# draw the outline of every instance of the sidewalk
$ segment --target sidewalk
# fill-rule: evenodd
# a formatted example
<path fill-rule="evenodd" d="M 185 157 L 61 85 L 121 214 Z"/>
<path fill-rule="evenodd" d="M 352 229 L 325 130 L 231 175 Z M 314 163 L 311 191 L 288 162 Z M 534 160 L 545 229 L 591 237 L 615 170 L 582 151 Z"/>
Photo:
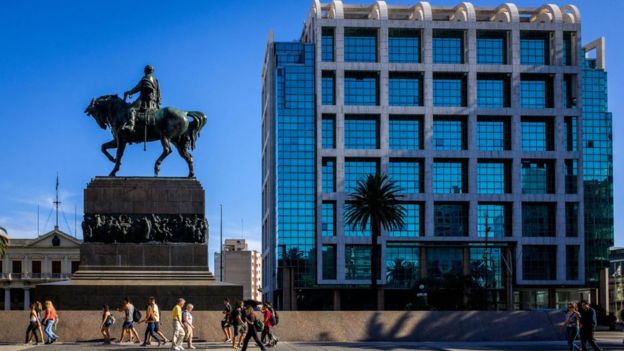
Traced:
<path fill-rule="evenodd" d="M 542 351 L 567 350 L 567 344 L 563 341 L 549 341 L 545 342 L 454 342 L 445 343 L 435 342 L 411 343 L 375 342 L 340 343 L 334 342 L 308 342 L 304 343 L 294 342 L 280 342 L 278 346 L 268 350 L 283 351 L 324 351 L 369 350 L 398 351 L 416 350 L 423 351 L 517 351 L 538 350 Z M 61 343 L 50 345 L 29 346 L 19 345 L 0 345 L 0 351 L 44 350 L 57 351 L 108 351 L 119 350 L 124 351 L 157 350 L 170 350 L 170 344 L 159 348 L 155 346 L 149 347 L 141 347 L 136 344 L 122 344 L 104 345 L 92 342 L 84 343 Z M 600 345 L 605 350 L 624 350 L 624 344 L 622 344 L 623 333 L 609 333 L 601 332 L 598 339 Z M 207 343 L 199 342 L 195 344 L 198 350 L 225 351 L 233 350 L 223 343 Z M 250 345 L 250 350 L 260 350 L 254 345 Z"/>

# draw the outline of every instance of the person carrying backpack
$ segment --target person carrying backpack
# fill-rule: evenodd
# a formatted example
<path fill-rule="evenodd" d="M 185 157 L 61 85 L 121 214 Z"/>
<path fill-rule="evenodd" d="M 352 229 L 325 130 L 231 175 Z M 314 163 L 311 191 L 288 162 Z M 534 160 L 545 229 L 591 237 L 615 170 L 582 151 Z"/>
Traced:
<path fill-rule="evenodd" d="M 276 345 L 279 340 L 274 336 L 272 332 L 272 327 L 277 323 L 277 319 L 272 308 L 268 303 L 263 303 L 261 311 L 263 316 L 264 324 L 261 336 L 261 340 L 264 345 L 268 347 L 272 347 Z M 268 342 L 266 341 L 268 335 Z"/>
<path fill-rule="evenodd" d="M 117 342 L 119 343 L 123 342 L 124 336 L 127 334 L 129 338 L 129 342 L 132 342 L 133 338 L 135 339 L 134 343 L 140 343 L 140 339 L 138 333 L 134 327 L 134 323 L 141 320 L 141 315 L 140 313 L 130 301 L 128 297 L 125 297 L 123 303 L 122 307 L 118 309 L 120 312 L 124 312 L 125 315 L 120 338 Z"/>

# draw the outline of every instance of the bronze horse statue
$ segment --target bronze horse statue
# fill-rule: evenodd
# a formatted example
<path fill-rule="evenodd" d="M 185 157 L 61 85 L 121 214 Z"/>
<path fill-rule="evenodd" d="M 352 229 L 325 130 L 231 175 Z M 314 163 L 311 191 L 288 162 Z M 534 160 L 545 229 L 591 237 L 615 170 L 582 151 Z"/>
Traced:
<path fill-rule="evenodd" d="M 148 118 L 149 122 L 142 118 L 136 120 L 136 128 L 132 131 L 123 128 L 128 118 L 128 111 L 131 105 L 116 95 L 106 95 L 93 100 L 85 110 L 86 114 L 92 116 L 102 129 L 110 128 L 114 139 L 101 145 L 101 149 L 108 159 L 116 165 L 108 176 L 115 176 L 119 169 L 126 145 L 130 144 L 160 140 L 164 151 L 156 161 L 154 167 L 154 175 L 158 176 L 161 163 L 171 152 L 170 142 L 174 145 L 182 158 L 186 161 L 189 169 L 188 177 L 194 177 L 193 160 L 189 150 L 195 150 L 196 140 L 207 119 L 203 112 L 193 111 L 184 111 L 171 107 L 162 108 L 153 112 L 153 117 Z M 116 147 L 116 156 L 114 157 L 107 151 Z"/>

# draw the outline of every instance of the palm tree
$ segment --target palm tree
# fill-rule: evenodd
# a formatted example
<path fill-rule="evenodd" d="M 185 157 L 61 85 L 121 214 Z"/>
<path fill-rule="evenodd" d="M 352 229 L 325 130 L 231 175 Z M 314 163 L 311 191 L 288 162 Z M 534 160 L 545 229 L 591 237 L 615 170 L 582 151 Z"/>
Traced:
<path fill-rule="evenodd" d="M 6 249 L 8 245 L 9 237 L 8 239 L 7 231 L 2 227 L 0 227 L 0 258 L 2 258 L 4 256 Z"/>
<path fill-rule="evenodd" d="M 401 188 L 386 175 L 377 173 L 369 175 L 364 181 L 358 180 L 355 190 L 350 196 L 346 205 L 345 211 L 346 215 L 345 217 L 347 224 L 351 226 L 353 230 L 358 230 L 365 231 L 370 226 L 372 239 L 371 252 L 371 287 L 374 292 L 378 293 L 377 277 L 379 269 L 378 238 L 381 234 L 382 227 L 385 231 L 397 230 L 401 228 L 405 225 L 404 218 L 406 214 L 404 207 L 399 202 Z M 381 307 L 377 302 L 377 308 Z"/>

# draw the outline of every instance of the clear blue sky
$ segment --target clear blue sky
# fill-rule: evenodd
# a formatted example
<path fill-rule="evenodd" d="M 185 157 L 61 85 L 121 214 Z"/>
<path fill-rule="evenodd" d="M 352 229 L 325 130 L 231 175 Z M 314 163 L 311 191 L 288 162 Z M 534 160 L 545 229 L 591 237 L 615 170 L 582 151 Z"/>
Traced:
<path fill-rule="evenodd" d="M 224 203 L 224 237 L 240 237 L 242 229 L 254 248 L 260 247 L 261 186 L 260 97 L 262 64 L 268 32 L 272 30 L 277 41 L 298 40 L 311 3 L 305 0 L 207 1 L 11 1 L 3 4 L 3 19 L 0 23 L 0 142 L 0 226 L 6 227 L 11 237 L 27 237 L 37 235 L 37 204 L 41 205 L 40 218 L 43 233 L 52 228 L 54 216 L 45 224 L 51 209 L 56 173 L 60 173 L 63 207 L 70 229 L 61 216 L 61 229 L 73 232 L 74 206 L 78 208 L 78 224 L 81 220 L 82 190 L 93 176 L 108 174 L 112 165 L 99 151 L 100 144 L 109 140 L 111 133 L 99 129 L 92 119 L 82 113 L 92 97 L 125 91 L 135 85 L 146 63 L 154 65 L 161 84 L 164 105 L 206 112 L 208 120 L 194 153 L 198 177 L 206 191 L 206 213 L 211 226 L 210 251 L 218 249 L 219 203 Z M 581 11 L 584 43 L 604 34 L 607 38 L 607 66 L 609 73 L 610 108 L 614 115 L 614 151 L 616 207 L 616 244 L 623 245 L 624 218 L 617 215 L 624 209 L 623 199 L 619 195 L 624 184 L 623 123 L 622 79 L 624 68 L 617 60 L 624 55 L 621 15 L 624 10 L 624 1 L 583 1 L 575 1 Z M 160 151 L 160 145 L 152 144 L 145 153 L 139 145 L 127 148 L 120 175 L 151 175 L 154 161 Z M 163 164 L 161 176 L 186 175 L 186 164 L 174 153 Z M 538 6 L 548 1 L 517 1 L 518 6 Z M 505 1 L 474 1 L 475 5 L 495 6 Z M 459 1 L 431 1 L 432 5 L 456 5 Z M 389 4 L 413 4 L 417 2 L 395 0 Z"/>

